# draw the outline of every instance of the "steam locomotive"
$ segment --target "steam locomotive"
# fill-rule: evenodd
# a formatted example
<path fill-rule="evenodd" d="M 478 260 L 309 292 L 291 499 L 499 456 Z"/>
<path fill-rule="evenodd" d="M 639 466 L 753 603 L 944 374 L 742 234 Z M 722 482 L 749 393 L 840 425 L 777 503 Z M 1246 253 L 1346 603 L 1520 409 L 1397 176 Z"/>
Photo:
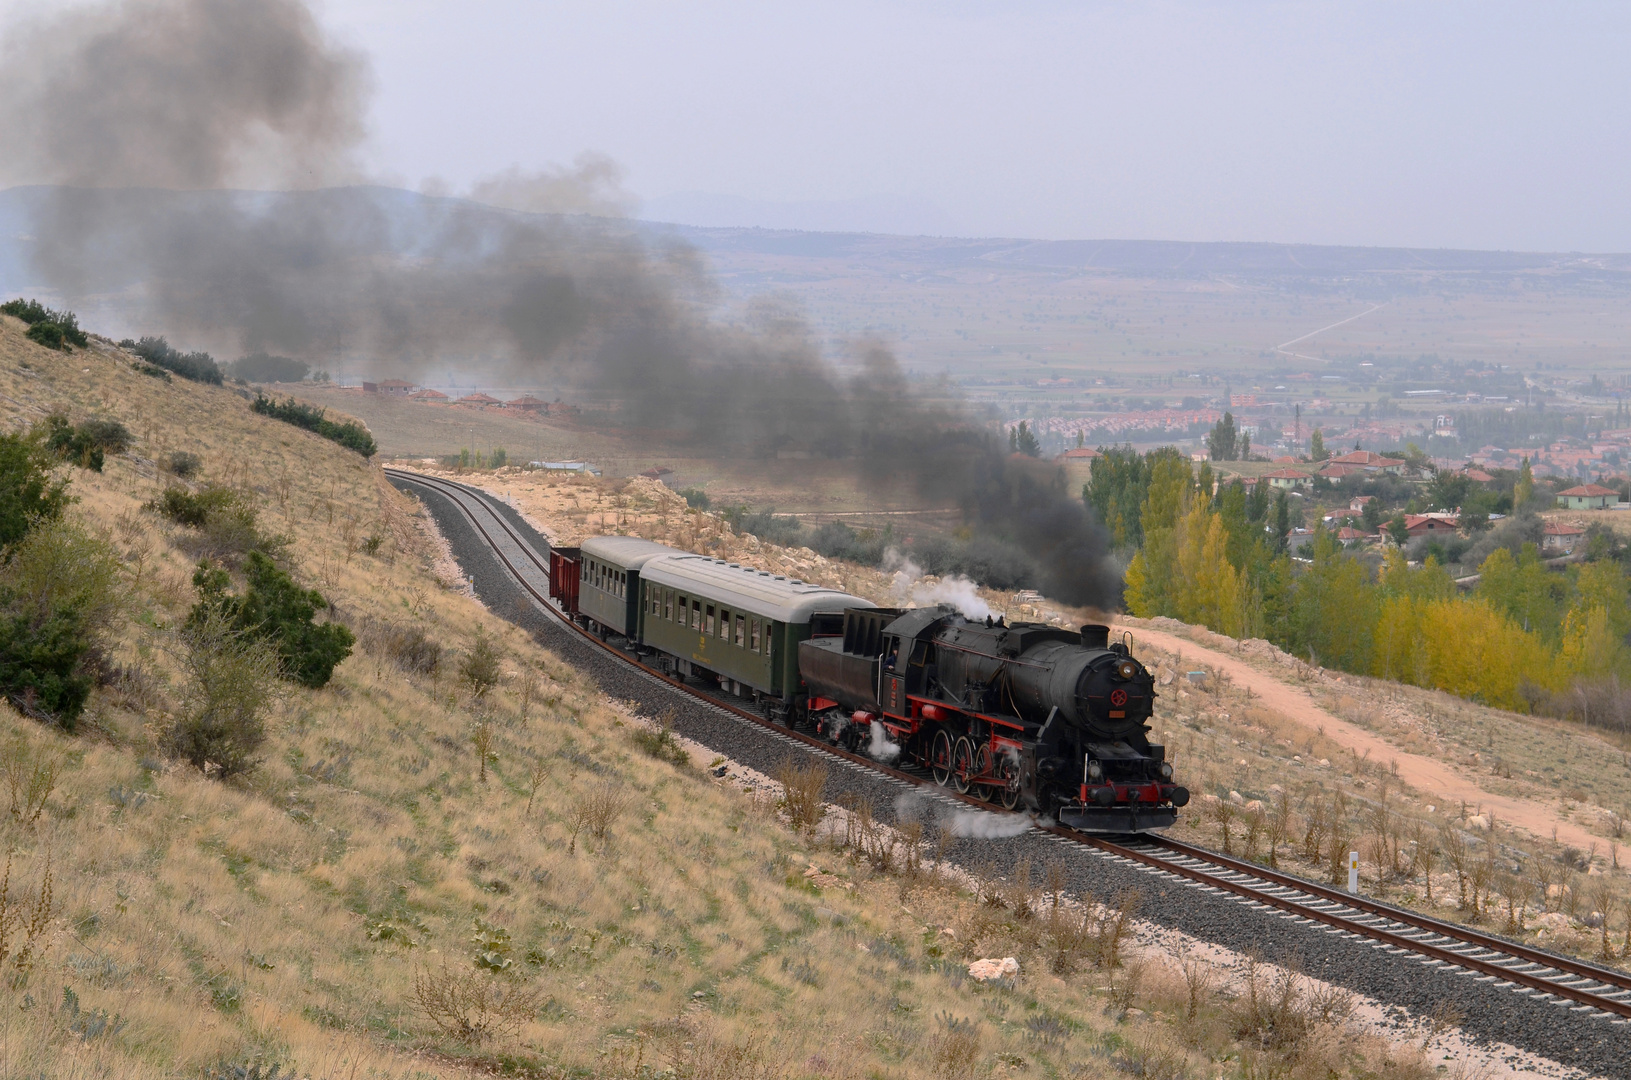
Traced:
<path fill-rule="evenodd" d="M 1148 739 L 1155 694 L 1152 674 L 1131 654 L 1129 638 L 1111 641 L 1108 627 L 1092 623 L 1074 631 L 1048 624 L 971 620 L 949 606 L 893 610 L 822 586 L 629 537 L 601 537 L 551 552 L 550 594 L 574 620 L 678 677 L 705 680 L 726 693 L 757 703 L 772 720 L 809 728 L 836 745 L 928 771 L 936 782 L 1014 810 L 1026 809 L 1082 831 L 1126 833 L 1169 827 L 1190 797 L 1164 758 L 1164 747 Z"/>

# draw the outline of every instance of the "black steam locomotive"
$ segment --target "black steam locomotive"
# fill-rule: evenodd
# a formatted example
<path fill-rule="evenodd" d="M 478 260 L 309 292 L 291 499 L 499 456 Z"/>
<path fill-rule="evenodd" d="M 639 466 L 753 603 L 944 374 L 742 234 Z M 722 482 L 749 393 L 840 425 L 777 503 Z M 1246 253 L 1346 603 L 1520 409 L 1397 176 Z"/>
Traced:
<path fill-rule="evenodd" d="M 933 608 L 845 610 L 842 636 L 815 636 L 800 642 L 798 668 L 808 696 L 806 708 L 819 734 L 882 758 L 904 758 L 929 769 L 937 783 L 992 800 L 1009 809 L 1024 807 L 1086 832 L 1130 832 L 1171 826 L 1190 793 L 1176 784 L 1162 745 L 1149 742 L 1147 723 L 1153 712 L 1154 680 L 1123 641 L 1111 642 L 1107 626 L 1091 624 L 1076 632 L 1048 624 L 970 621 L 947 606 Z"/>
<path fill-rule="evenodd" d="M 1012 809 L 1025 808 L 1087 832 L 1132 832 L 1171 826 L 1190 793 L 1175 784 L 1162 747 L 1147 738 L 1155 691 L 1152 676 L 1103 625 L 1086 625 L 1078 632 L 1047 624 L 970 621 L 949 607 L 886 609 L 836 590 L 631 537 L 612 536 L 551 550 L 550 594 L 578 624 L 631 650 L 671 675 L 706 682 L 723 693 L 755 703 L 771 720 L 810 726 L 833 742 L 884 760 L 902 760 L 930 771 L 937 782 Z"/>

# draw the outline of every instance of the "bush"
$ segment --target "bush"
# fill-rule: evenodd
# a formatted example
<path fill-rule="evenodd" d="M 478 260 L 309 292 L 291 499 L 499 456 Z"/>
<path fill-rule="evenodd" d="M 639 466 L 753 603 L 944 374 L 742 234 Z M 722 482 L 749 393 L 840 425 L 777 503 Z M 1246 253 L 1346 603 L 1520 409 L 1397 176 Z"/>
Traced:
<path fill-rule="evenodd" d="M 242 494 L 230 488 L 212 485 L 193 493 L 180 486 L 169 487 L 162 494 L 146 505 L 146 508 L 177 523 L 195 528 L 203 528 L 211 514 L 246 509 L 253 515 L 253 508 L 246 508 Z"/>
<path fill-rule="evenodd" d="M 338 423 L 327 419 L 323 409 L 299 402 L 292 398 L 279 402 L 258 394 L 252 404 L 252 409 L 256 412 L 310 431 L 370 458 L 378 450 L 374 439 L 362 425 L 352 421 Z"/>
<path fill-rule="evenodd" d="M 54 611 L 71 610 L 77 612 L 85 632 L 93 638 L 111 629 L 126 604 L 122 561 L 113 545 L 72 521 L 59 518 L 38 524 L 16 546 L 0 580 L 14 611 L 31 616 L 36 623 L 45 623 Z"/>
<path fill-rule="evenodd" d="M 30 325 L 27 337 L 51 348 L 60 349 L 66 344 L 82 348 L 88 346 L 88 337 L 79 327 L 76 314 L 69 311 L 59 311 L 46 308 L 36 300 L 19 299 L 0 304 L 0 314 L 11 315 Z"/>
<path fill-rule="evenodd" d="M 703 489 L 692 487 L 682 489 L 678 492 L 686 501 L 689 507 L 700 510 L 708 510 L 712 501 Z"/>
<path fill-rule="evenodd" d="M 161 468 L 165 471 L 182 479 L 189 479 L 195 476 L 201 470 L 203 462 L 200 456 L 194 453 L 186 451 L 173 451 L 164 458 L 161 463 Z"/>
<path fill-rule="evenodd" d="M 387 632 L 384 645 L 387 655 L 405 672 L 422 675 L 434 675 L 440 668 L 443 652 L 443 647 L 422 628 L 416 627 L 392 627 Z"/>
<path fill-rule="evenodd" d="M 47 348 L 58 350 L 64 350 L 66 346 L 61 328 L 55 324 L 43 322 L 30 326 L 26 332 L 26 337 Z"/>
<path fill-rule="evenodd" d="M 478 700 L 483 699 L 499 682 L 501 673 L 499 653 L 489 636 L 479 629 L 469 653 L 460 665 L 460 679 Z"/>
<path fill-rule="evenodd" d="M 123 424 L 113 420 L 94 418 L 74 427 L 65 417 L 59 414 L 47 417 L 45 440 L 47 447 L 61 459 L 98 472 L 102 471 L 106 452 L 122 453 L 133 443 L 133 436 Z"/>
<path fill-rule="evenodd" d="M 690 755 L 673 735 L 672 726 L 674 715 L 670 709 L 659 721 L 656 729 L 637 727 L 631 735 L 632 742 L 647 755 L 682 768 L 690 765 Z"/>
<path fill-rule="evenodd" d="M 268 382 L 291 383 L 303 381 L 310 372 L 310 367 L 307 363 L 288 357 L 272 355 L 262 351 L 241 358 L 229 365 L 229 373 L 237 378 L 253 382 Z"/>
<path fill-rule="evenodd" d="M 70 501 L 66 481 L 54 482 L 49 474 L 55 459 L 37 434 L 0 434 L 0 549 L 9 548 L 23 538 L 35 522 L 55 520 Z"/>
<path fill-rule="evenodd" d="M 213 763 L 222 778 L 252 770 L 258 763 L 255 755 L 265 740 L 264 712 L 273 695 L 274 679 L 278 671 L 278 652 L 258 636 L 237 627 L 222 612 L 210 611 L 190 621 L 183 635 L 186 647 L 185 666 L 188 677 L 181 714 L 166 738 L 169 750 L 202 771 Z"/>
<path fill-rule="evenodd" d="M 201 597 L 189 616 L 188 626 L 201 625 L 218 614 L 233 628 L 256 636 L 276 648 L 283 677 L 312 689 L 323 687 L 332 677 L 333 669 L 349 655 L 356 638 L 348 628 L 338 623 L 317 624 L 314 620 L 318 609 L 327 605 L 319 591 L 301 589 L 286 572 L 277 567 L 264 552 L 251 551 L 246 565 L 247 589 L 241 597 L 228 592 L 232 581 L 226 572 L 202 561 L 192 580 Z"/>
<path fill-rule="evenodd" d="M 71 606 L 54 610 L 41 620 L 35 612 L 12 610 L 0 616 L 0 691 L 23 714 L 53 721 L 72 731 L 93 686 L 84 664 L 91 643 L 81 613 Z M 0 592 L 0 600 L 10 610 L 14 597 Z"/>
<path fill-rule="evenodd" d="M 170 346 L 165 338 L 144 337 L 128 346 L 146 363 L 196 382 L 220 386 L 223 382 L 223 376 L 219 366 L 210 354 L 203 352 L 182 353 Z"/>

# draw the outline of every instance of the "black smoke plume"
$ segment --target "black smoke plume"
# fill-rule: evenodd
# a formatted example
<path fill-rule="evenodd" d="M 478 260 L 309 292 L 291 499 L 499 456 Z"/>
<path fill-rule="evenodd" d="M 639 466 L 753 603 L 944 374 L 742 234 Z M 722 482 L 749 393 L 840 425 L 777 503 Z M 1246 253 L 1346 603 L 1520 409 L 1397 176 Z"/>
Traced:
<path fill-rule="evenodd" d="M 911 488 L 938 502 L 956 502 L 979 541 L 1032 568 L 1037 584 L 1062 601 L 1113 607 L 1121 586 L 1103 532 L 1049 466 L 1013 457 L 957 407 L 913 392 L 886 348 L 867 346 L 848 376 L 829 365 L 799 317 L 765 303 L 734 329 L 708 318 L 719 293 L 697 254 L 607 214 L 627 206 L 615 167 L 599 157 L 532 178 L 514 169 L 477 186 L 474 195 L 498 205 L 336 182 L 354 178 L 370 75 L 364 59 L 329 40 L 300 0 L 124 0 L 26 25 L 7 36 L 0 86 L 8 179 L 47 185 L 36 202 L 34 265 L 67 300 L 114 297 L 140 311 L 144 330 L 224 351 L 277 353 L 325 366 L 343 356 L 381 356 L 398 368 L 453 364 L 516 375 L 548 368 L 616 406 L 621 422 L 659 437 L 721 452 L 771 456 L 787 449 L 853 462 L 871 486 Z"/>

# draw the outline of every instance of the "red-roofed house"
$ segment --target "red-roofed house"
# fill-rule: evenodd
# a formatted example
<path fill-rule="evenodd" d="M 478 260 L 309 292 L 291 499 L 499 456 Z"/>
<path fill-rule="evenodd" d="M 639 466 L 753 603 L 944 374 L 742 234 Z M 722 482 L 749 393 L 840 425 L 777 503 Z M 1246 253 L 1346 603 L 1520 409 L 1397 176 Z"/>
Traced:
<path fill-rule="evenodd" d="M 1455 533 L 1458 528 L 1458 516 L 1451 514 L 1436 514 L 1406 515 L 1405 522 L 1408 533 L 1411 537 L 1430 535 L 1446 535 Z"/>
<path fill-rule="evenodd" d="M 1089 448 L 1081 447 L 1067 450 L 1057 456 L 1056 460 L 1067 461 L 1079 460 L 1090 461 L 1102 456 L 1099 451 Z"/>
<path fill-rule="evenodd" d="M 430 402 L 445 402 L 449 400 L 448 395 L 430 388 L 426 388 L 409 395 L 411 400 Z"/>
<path fill-rule="evenodd" d="M 1363 542 L 1377 539 L 1377 534 L 1372 534 L 1356 528 L 1345 526 L 1338 530 L 1336 535 L 1338 540 L 1345 543 L 1354 542 Z"/>
<path fill-rule="evenodd" d="M 1291 489 L 1310 483 L 1310 478 L 1308 474 L 1295 469 L 1283 468 L 1264 474 L 1262 478 L 1268 481 L 1272 487 L 1285 490 Z"/>
<path fill-rule="evenodd" d="M 1359 466 L 1367 471 L 1379 471 L 1397 475 L 1401 473 L 1406 463 L 1405 460 L 1388 458 L 1375 452 L 1360 450 L 1330 458 L 1330 464 Z"/>
<path fill-rule="evenodd" d="M 1353 497 L 1350 501 L 1350 509 L 1357 511 L 1363 512 L 1365 505 L 1375 499 L 1375 496 L 1363 495 Z"/>
<path fill-rule="evenodd" d="M 1544 526 L 1542 548 L 1548 551 L 1557 551 L 1566 555 L 1571 553 L 1584 536 L 1584 530 L 1574 526 L 1559 522 L 1549 522 Z"/>
<path fill-rule="evenodd" d="M 1620 501 L 1619 491 L 1594 484 L 1587 484 L 1561 491 L 1557 497 L 1560 504 L 1566 508 L 1575 510 L 1596 509 L 1606 509 Z"/>
<path fill-rule="evenodd" d="M 505 403 L 506 407 L 523 411 L 535 413 L 546 412 L 548 403 L 531 395 L 526 395 Z"/>
<path fill-rule="evenodd" d="M 1327 479 L 1337 480 L 1349 475 L 1363 475 L 1371 471 L 1363 466 L 1332 461 L 1327 463 L 1318 471 L 1318 475 Z"/>
<path fill-rule="evenodd" d="M 1474 468 L 1468 468 L 1460 474 L 1475 483 L 1490 483 L 1494 482 L 1494 477 L 1480 469 Z"/>
<path fill-rule="evenodd" d="M 377 383 L 377 392 L 386 394 L 404 396 L 412 394 L 417 388 L 416 384 L 400 379 L 388 379 Z"/>
<path fill-rule="evenodd" d="M 503 404 L 498 399 L 484 393 L 477 392 L 458 399 L 457 403 L 462 404 L 475 405 L 484 407 Z"/>

